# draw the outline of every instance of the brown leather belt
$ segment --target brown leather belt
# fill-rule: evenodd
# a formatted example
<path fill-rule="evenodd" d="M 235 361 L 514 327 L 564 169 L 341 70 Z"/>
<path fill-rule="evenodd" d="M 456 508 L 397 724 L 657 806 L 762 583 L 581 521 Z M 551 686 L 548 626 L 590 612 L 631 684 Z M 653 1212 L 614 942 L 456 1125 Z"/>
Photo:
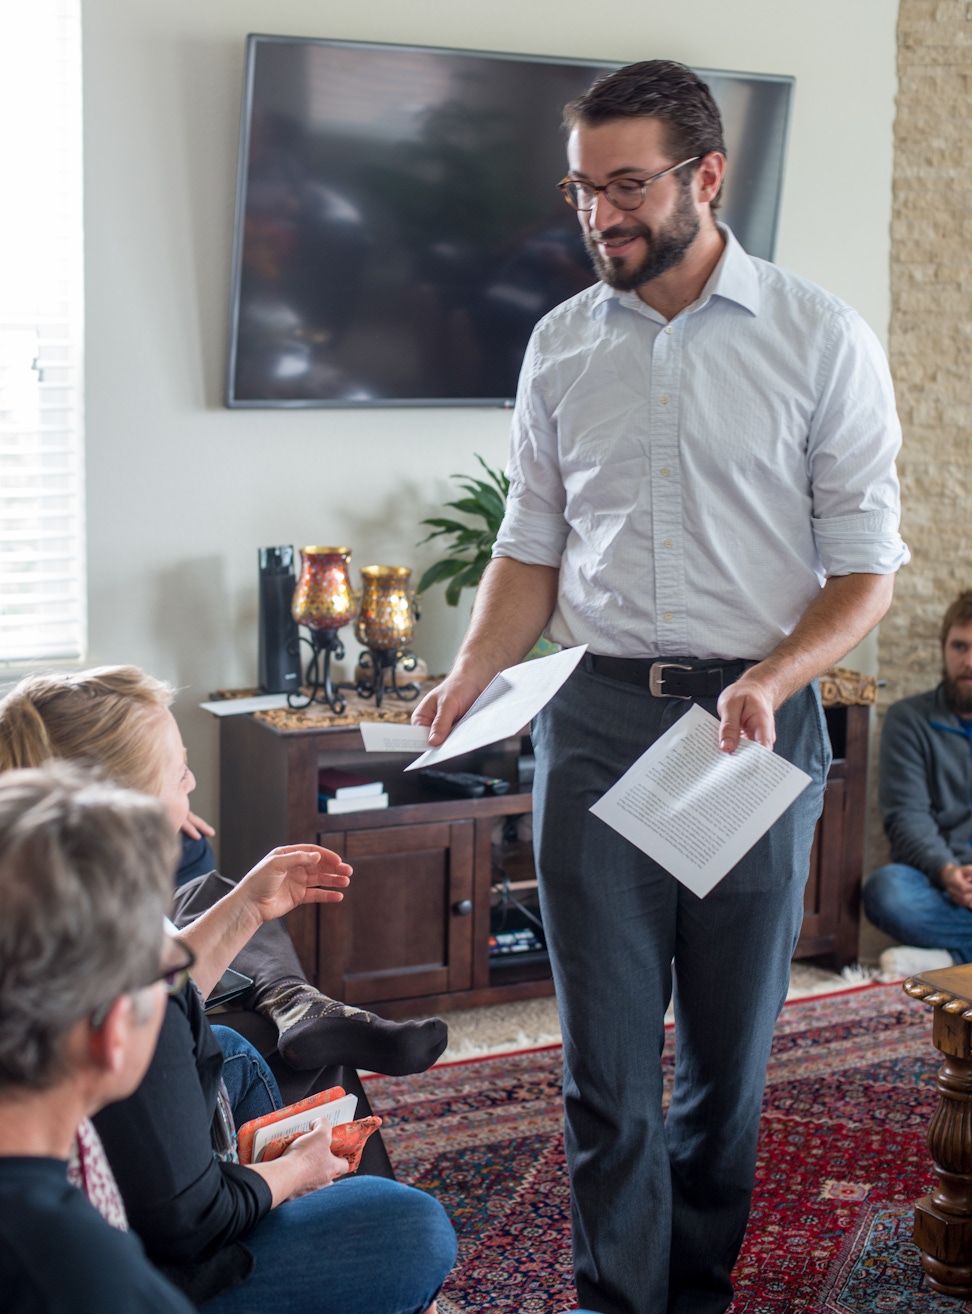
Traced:
<path fill-rule="evenodd" d="M 656 697 L 687 699 L 700 698 L 717 698 L 725 688 L 737 680 L 753 662 L 741 660 L 686 664 L 676 661 L 620 658 L 590 654 L 589 667 L 593 672 L 608 678 L 646 688 Z"/>

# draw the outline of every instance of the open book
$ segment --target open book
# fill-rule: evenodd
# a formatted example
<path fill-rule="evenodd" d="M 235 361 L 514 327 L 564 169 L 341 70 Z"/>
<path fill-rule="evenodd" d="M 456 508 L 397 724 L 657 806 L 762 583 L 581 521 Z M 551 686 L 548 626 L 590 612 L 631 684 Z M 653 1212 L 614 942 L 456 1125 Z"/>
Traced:
<path fill-rule="evenodd" d="M 310 1130 L 312 1122 L 325 1117 L 333 1128 L 331 1148 L 335 1156 L 348 1160 L 350 1173 L 356 1171 L 366 1140 L 381 1124 L 381 1119 L 373 1116 L 353 1121 L 358 1097 L 346 1094 L 342 1087 L 334 1087 L 244 1124 L 238 1131 L 239 1163 L 248 1165 L 271 1161 L 281 1156 L 293 1141 Z"/>

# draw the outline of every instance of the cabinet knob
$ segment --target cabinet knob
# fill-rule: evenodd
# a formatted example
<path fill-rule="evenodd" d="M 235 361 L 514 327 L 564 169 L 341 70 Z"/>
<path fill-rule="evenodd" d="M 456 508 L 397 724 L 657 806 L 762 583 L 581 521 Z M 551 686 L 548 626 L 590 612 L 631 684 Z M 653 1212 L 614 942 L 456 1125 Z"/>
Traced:
<path fill-rule="evenodd" d="M 453 911 L 456 915 L 463 916 L 467 916 L 471 914 L 473 910 L 473 903 L 470 899 L 465 899 L 453 905 Z"/>

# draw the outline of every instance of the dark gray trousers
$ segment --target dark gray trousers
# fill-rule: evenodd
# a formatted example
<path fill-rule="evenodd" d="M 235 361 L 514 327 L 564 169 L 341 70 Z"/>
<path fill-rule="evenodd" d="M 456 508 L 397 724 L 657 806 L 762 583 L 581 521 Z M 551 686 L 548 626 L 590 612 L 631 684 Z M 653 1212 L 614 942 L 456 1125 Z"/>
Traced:
<path fill-rule="evenodd" d="M 538 769 L 534 786 L 535 841 L 543 919 L 551 954 L 564 1040 L 565 1141 L 571 1184 L 574 1258 L 579 1304 L 601 1314 L 722 1314 L 732 1299 L 730 1273 L 744 1235 L 750 1205 L 761 1103 L 774 1023 L 786 996 L 790 959 L 798 937 L 814 826 L 820 812 L 830 749 L 816 685 L 799 692 L 777 713 L 777 752 L 809 773 L 814 782 L 716 888 L 702 900 L 587 810 L 690 705 L 594 674 L 585 661 L 533 724 Z M 677 1051 L 674 1090 L 666 1122 L 662 1113 L 663 1017 L 674 988 Z M 698 701 L 715 715 L 715 700 Z"/>

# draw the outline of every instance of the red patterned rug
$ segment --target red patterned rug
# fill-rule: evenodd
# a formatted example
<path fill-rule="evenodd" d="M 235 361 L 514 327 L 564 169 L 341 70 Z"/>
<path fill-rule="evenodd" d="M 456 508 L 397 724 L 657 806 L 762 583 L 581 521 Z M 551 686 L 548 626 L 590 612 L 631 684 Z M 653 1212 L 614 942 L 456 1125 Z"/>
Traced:
<path fill-rule="evenodd" d="M 935 1102 L 933 1080 L 940 1058 L 931 1046 L 931 1011 L 911 1001 L 895 986 L 875 986 L 788 1004 L 777 1027 L 764 1106 L 754 1200 L 749 1229 L 734 1275 L 737 1293 L 730 1314 L 972 1314 L 972 1307 L 928 1290 L 911 1236 L 911 1203 L 930 1188 L 931 1173 L 923 1137 Z M 576 1304 L 571 1273 L 567 1183 L 561 1132 L 559 1047 L 444 1066 L 413 1078 L 369 1078 L 369 1098 L 385 1121 L 384 1132 L 399 1178 L 436 1194 L 451 1215 L 460 1239 L 459 1259 L 440 1300 L 441 1314 L 556 1314 Z M 663 1061 L 670 1079 L 675 1041 L 670 1034 Z"/>

